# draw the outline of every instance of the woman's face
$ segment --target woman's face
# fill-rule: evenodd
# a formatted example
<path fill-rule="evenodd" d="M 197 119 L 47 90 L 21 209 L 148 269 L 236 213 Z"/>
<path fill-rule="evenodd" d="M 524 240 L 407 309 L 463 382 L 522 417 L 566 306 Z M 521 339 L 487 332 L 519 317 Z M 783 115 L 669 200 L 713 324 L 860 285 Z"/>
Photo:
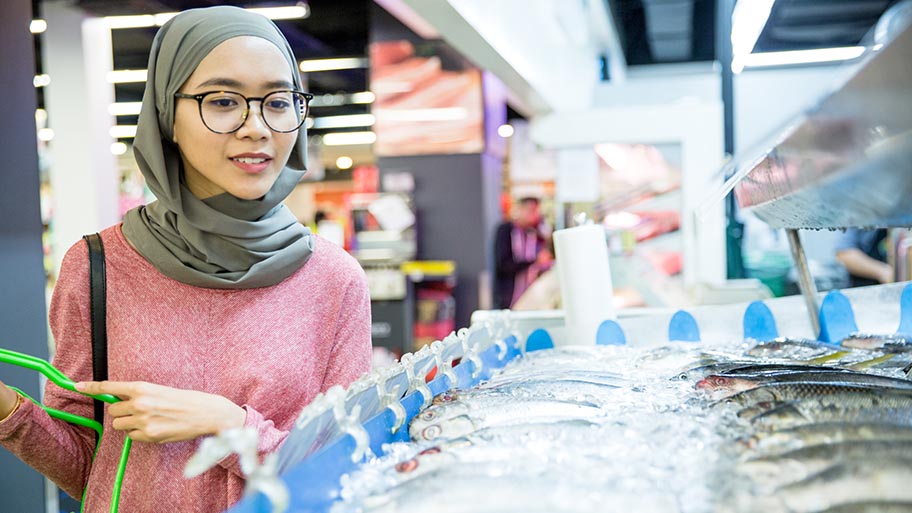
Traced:
<path fill-rule="evenodd" d="M 249 114 L 240 129 L 230 134 L 216 134 L 205 126 L 200 116 L 198 104 L 194 99 L 175 99 L 174 141 L 178 145 L 183 162 L 185 184 L 194 195 L 203 199 L 226 192 L 241 199 L 258 199 L 269 191 L 287 162 L 298 136 L 297 131 L 289 133 L 274 133 L 263 121 L 260 111 L 260 102 L 251 102 Z M 294 89 L 290 67 L 278 48 L 269 41 L 257 37 L 243 36 L 226 40 L 214 48 L 200 63 L 181 89 L 180 93 L 199 94 L 211 91 L 234 91 L 248 97 L 262 97 L 273 91 Z"/>

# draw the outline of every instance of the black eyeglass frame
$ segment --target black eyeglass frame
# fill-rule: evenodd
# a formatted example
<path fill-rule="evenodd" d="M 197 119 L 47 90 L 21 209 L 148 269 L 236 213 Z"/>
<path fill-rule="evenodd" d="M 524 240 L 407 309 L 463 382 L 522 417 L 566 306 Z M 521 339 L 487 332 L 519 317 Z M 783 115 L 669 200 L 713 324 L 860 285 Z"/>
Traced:
<path fill-rule="evenodd" d="M 218 134 L 229 134 L 234 133 L 242 128 L 248 117 L 251 109 L 250 102 L 255 101 L 260 102 L 261 111 L 260 113 L 264 123 L 272 131 L 278 133 L 290 133 L 300 129 L 306 121 L 306 117 L 309 111 L 310 103 L 314 97 L 313 94 L 301 91 L 289 90 L 282 90 L 272 91 L 261 97 L 248 97 L 239 92 L 226 90 L 214 90 L 197 94 L 175 93 L 173 97 L 181 99 L 192 99 L 197 101 L 200 118 L 204 125 L 211 131 Z M 228 93 L 235 94 L 245 99 L 246 105 L 243 117 L 238 127 L 230 131 L 218 131 L 209 126 L 204 117 L 202 111 L 202 103 L 205 98 L 211 94 Z M 293 93 L 303 95 L 305 99 L 305 108 L 299 125 L 292 129 L 288 130 L 278 130 L 271 126 L 263 114 L 262 109 L 263 102 L 267 97 L 277 93 Z"/>

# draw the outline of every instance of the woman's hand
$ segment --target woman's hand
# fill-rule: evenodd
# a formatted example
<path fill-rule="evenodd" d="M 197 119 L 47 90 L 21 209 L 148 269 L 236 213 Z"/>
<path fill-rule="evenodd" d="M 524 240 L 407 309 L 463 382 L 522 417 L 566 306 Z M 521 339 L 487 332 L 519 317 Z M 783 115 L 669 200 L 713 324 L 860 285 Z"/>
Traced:
<path fill-rule="evenodd" d="M 0 381 L 0 420 L 6 419 L 13 411 L 20 400 L 17 393 Z"/>
<path fill-rule="evenodd" d="M 223 396 L 195 391 L 178 389 L 142 382 L 104 382 L 80 382 L 76 386 L 78 391 L 91 395 L 112 394 L 123 401 L 108 406 L 107 411 L 113 418 L 113 428 L 124 431 L 135 441 L 158 443 L 175 442 L 194 439 L 201 436 L 212 435 L 229 428 L 242 427 L 246 418 L 246 411 Z"/>

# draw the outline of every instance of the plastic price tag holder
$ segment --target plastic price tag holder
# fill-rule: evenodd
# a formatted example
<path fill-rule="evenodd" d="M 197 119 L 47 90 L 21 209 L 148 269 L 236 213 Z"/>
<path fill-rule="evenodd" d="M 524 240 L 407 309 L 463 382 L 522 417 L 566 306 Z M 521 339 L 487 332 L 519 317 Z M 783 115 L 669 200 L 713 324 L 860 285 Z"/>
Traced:
<path fill-rule="evenodd" d="M 554 347 L 553 339 L 547 330 L 540 328 L 533 331 L 527 338 L 525 346 L 525 353 L 548 349 L 553 349 Z"/>
<path fill-rule="evenodd" d="M 626 335 L 620 325 L 615 321 L 609 319 L 604 321 L 599 325 L 596 336 L 596 345 L 627 345 Z"/>
<path fill-rule="evenodd" d="M 912 284 L 908 284 L 903 288 L 900 299 L 900 324 L 897 330 L 897 334 L 912 338 Z"/>
<path fill-rule="evenodd" d="M 768 341 L 775 339 L 779 336 L 774 316 L 768 306 L 761 301 L 755 301 L 749 304 L 744 314 L 742 323 L 743 329 L 743 337 L 745 340 Z"/>
<path fill-rule="evenodd" d="M 683 310 L 679 310 L 673 316 L 669 324 L 668 331 L 668 341 L 699 342 L 700 338 L 699 328 L 695 319 L 691 314 Z"/>
<path fill-rule="evenodd" d="M 858 329 L 851 303 L 845 295 L 838 291 L 830 291 L 824 298 L 820 307 L 819 316 L 820 331 L 819 340 L 834 344 L 840 344 L 842 340 L 851 334 L 856 333 Z"/>

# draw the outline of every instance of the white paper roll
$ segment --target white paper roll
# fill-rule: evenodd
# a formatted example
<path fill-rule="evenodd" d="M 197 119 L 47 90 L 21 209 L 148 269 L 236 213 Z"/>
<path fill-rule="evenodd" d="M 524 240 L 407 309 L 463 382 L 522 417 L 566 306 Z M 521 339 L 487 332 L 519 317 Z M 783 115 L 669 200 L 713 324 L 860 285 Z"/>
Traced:
<path fill-rule="evenodd" d="M 566 329 L 564 342 L 556 341 L 557 345 L 595 345 L 597 329 L 603 321 L 609 319 L 613 320 L 617 317 L 612 303 L 613 292 L 607 244 L 604 227 L 591 224 L 555 231 L 553 235 L 555 248 L 555 257 L 562 297 Z"/>

